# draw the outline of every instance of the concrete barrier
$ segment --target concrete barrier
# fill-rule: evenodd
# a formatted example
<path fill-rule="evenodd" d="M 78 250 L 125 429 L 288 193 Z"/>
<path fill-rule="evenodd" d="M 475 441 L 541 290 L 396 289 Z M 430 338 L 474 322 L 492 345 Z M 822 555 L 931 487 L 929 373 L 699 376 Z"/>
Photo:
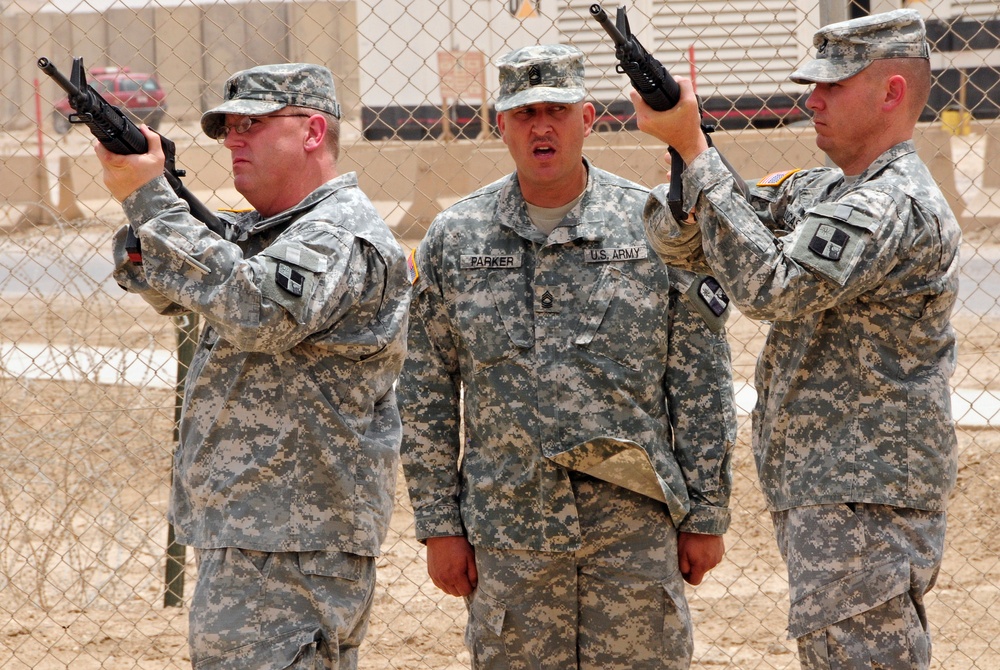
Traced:
<path fill-rule="evenodd" d="M 447 203 L 511 172 L 514 166 L 501 139 L 482 142 L 460 141 L 449 143 L 396 143 L 388 152 L 370 144 L 358 144 L 347 151 L 348 160 L 341 163 L 362 174 L 361 184 L 374 200 L 393 199 L 407 205 L 402 225 L 426 225 Z M 793 128 L 767 132 L 753 131 L 714 135 L 714 142 L 744 178 L 754 179 L 782 169 L 815 167 L 825 164 L 825 155 L 815 146 L 815 132 L 810 128 Z M 664 156 L 667 147 L 631 133 L 595 134 L 585 142 L 585 153 L 594 165 L 650 187 L 669 180 L 669 170 Z M 919 127 L 915 140 L 918 153 L 926 163 L 958 217 L 964 212 L 964 205 L 956 189 L 949 134 L 935 124 Z"/>
<path fill-rule="evenodd" d="M 68 156 L 61 156 L 59 160 L 58 187 L 58 199 L 56 205 L 56 211 L 63 220 L 70 221 L 83 218 L 84 214 L 79 205 L 73 183 L 73 159 Z"/>
<path fill-rule="evenodd" d="M 0 159 L 0 201 L 13 204 L 27 202 L 37 203 L 48 199 L 47 187 L 43 190 L 39 188 L 37 175 L 42 168 L 39 157 L 30 155 L 15 155 Z"/>
<path fill-rule="evenodd" d="M 363 140 L 345 147 L 340 162 L 341 172 L 357 171 L 360 185 L 373 201 L 398 203 L 398 213 L 390 223 L 409 238 L 420 236 L 437 213 L 459 198 L 515 169 L 505 145 L 499 138 L 481 141 L 368 143 Z M 714 134 L 714 142 L 743 177 L 752 180 L 778 170 L 822 166 L 826 157 L 816 147 L 812 127 Z M 667 147 L 639 133 L 596 133 L 585 141 L 585 154 L 597 166 L 650 187 L 668 181 L 669 171 L 664 156 Z M 212 207 L 232 207 L 239 196 L 232 191 L 229 151 L 215 143 L 190 142 L 177 145 L 178 167 L 188 171 L 183 183 Z M 60 162 L 60 212 L 71 213 L 80 208 L 69 200 L 75 197 L 77 201 L 106 200 L 110 197 L 103 183 L 100 165 L 89 147 L 78 156 L 65 156 L 66 163 Z M 920 126 L 915 139 L 918 149 L 959 219 L 966 210 L 955 185 L 950 136 L 937 123 Z M 15 155 L 0 162 L 0 201 L 37 201 L 39 190 L 22 176 L 32 174 L 38 159 Z M 997 152 L 997 142 L 994 138 L 992 151 Z"/>
<path fill-rule="evenodd" d="M 31 227 L 50 225 L 56 222 L 56 214 L 52 209 L 49 191 L 49 174 L 46 166 L 37 156 L 21 155 L 11 157 L 0 162 L 0 203 L 10 210 L 0 221 L 0 225 L 9 232 L 15 231 Z"/>

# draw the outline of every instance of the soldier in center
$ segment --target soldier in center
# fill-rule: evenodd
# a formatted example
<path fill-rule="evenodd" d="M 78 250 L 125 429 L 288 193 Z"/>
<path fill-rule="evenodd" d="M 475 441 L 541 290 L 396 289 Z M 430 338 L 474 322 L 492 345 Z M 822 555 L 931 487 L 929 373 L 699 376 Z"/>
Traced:
<path fill-rule="evenodd" d="M 498 127 L 517 171 L 463 198 L 436 218 L 409 263 L 414 287 L 408 357 L 399 386 L 404 421 L 403 462 L 419 540 L 426 543 L 429 576 L 443 592 L 466 598 L 469 614 L 466 636 L 474 668 L 615 669 L 688 668 L 692 657 L 692 631 L 683 580 L 695 585 L 723 558 L 731 485 L 730 458 L 736 432 L 730 353 L 724 330 L 729 301 L 711 277 L 692 275 L 666 266 L 649 247 L 641 220 L 648 189 L 595 167 L 582 153 L 597 112 L 585 99 L 583 54 L 573 46 L 551 45 L 519 49 L 499 59 Z"/>

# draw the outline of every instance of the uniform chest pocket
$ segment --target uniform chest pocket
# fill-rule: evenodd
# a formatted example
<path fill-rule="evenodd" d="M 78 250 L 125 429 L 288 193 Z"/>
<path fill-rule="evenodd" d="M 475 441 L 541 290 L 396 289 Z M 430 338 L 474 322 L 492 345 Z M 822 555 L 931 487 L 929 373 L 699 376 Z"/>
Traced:
<path fill-rule="evenodd" d="M 456 307 L 455 315 L 465 347 L 476 369 L 482 369 L 519 355 L 533 346 L 534 342 L 527 278 L 519 272 L 497 271 L 488 271 L 471 281 Z"/>
<path fill-rule="evenodd" d="M 667 348 L 668 310 L 668 298 L 613 265 L 608 265 L 595 285 L 580 317 L 580 325 L 574 343 L 590 352 L 612 360 L 632 370 L 639 371 L 647 360 L 665 360 Z"/>

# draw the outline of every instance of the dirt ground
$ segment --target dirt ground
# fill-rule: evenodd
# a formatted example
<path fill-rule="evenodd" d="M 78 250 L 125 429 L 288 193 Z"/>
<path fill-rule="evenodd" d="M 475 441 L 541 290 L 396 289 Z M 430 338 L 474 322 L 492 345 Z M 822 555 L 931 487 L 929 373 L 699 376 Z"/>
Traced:
<path fill-rule="evenodd" d="M 186 645 L 187 607 L 163 607 L 163 574 L 167 528 L 164 519 L 168 490 L 174 398 L 169 384 L 105 384 L 85 377 L 81 379 L 0 377 L 0 670 L 67 669 L 190 668 Z M 687 590 L 696 629 L 695 668 L 798 668 L 793 647 L 785 638 L 787 585 L 758 486 L 749 447 L 749 419 L 742 418 L 734 467 L 733 521 L 724 562 L 698 587 Z M 960 428 L 960 476 L 950 510 L 950 534 L 943 569 L 928 604 L 934 639 L 934 667 L 947 670 L 1000 669 L 1000 434 L 992 428 Z M 455 669 L 469 667 L 463 644 L 464 608 L 460 600 L 441 594 L 427 579 L 423 550 L 413 537 L 413 518 L 400 479 L 392 528 L 379 561 L 378 586 L 370 629 L 361 651 L 361 669 Z M 0 341 L 26 348 L 31 344 L 59 343 L 147 351 L 175 347 L 173 322 L 151 312 L 142 302 L 101 284 L 47 295 L 29 290 L 15 296 L 0 282 Z M 955 320 L 962 337 L 956 384 L 996 388 L 1000 381 L 999 324 L 975 316 Z M 42 242 L 25 233 L 2 238 L 2 250 L 59 248 L 80 263 L 107 246 L 108 228 L 76 228 L 47 232 Z M 737 380 L 748 379 L 763 335 L 759 325 L 739 317 L 729 325 Z M 185 576 L 187 601 L 194 575 L 189 554 Z M 172 370 L 162 370 L 163 380 L 172 380 Z M 17 277 L 17 268 L 0 268 Z"/>

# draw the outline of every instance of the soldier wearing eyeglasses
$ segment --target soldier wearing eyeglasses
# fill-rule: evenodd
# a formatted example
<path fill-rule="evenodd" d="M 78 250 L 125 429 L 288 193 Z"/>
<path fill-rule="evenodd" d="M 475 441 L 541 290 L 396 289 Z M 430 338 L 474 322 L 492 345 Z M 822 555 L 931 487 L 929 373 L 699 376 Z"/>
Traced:
<path fill-rule="evenodd" d="M 401 427 L 393 387 L 404 358 L 409 289 L 402 249 L 358 184 L 355 173 L 338 174 L 340 112 L 331 71 L 309 63 L 260 66 L 234 74 L 225 84 L 224 102 L 202 116 L 202 130 L 231 150 L 234 185 L 254 210 L 219 214 L 227 225 L 224 239 L 196 220 L 164 179 L 160 137 L 144 127 L 149 153 L 122 157 L 96 146 L 110 191 L 120 201 L 144 252 L 141 265 L 132 264 L 125 250 L 126 228 L 119 231 L 114 243 L 115 279 L 166 316 L 194 312 L 205 322 L 187 378 L 169 513 L 180 542 L 195 547 L 199 575 L 191 607 L 189 641 L 193 666 L 223 669 L 307 667 L 356 668 L 358 647 L 366 630 L 375 584 L 375 563 L 393 507 Z"/>

